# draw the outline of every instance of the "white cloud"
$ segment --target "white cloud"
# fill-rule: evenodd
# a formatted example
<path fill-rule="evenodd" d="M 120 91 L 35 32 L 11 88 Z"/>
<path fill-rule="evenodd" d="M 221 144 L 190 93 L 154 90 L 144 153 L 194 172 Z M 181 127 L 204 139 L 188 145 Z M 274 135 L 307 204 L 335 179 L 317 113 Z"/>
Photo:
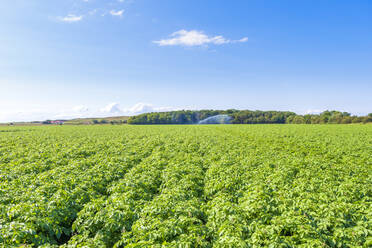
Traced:
<path fill-rule="evenodd" d="M 220 36 L 210 36 L 206 35 L 203 31 L 193 30 L 188 31 L 186 30 L 180 30 L 171 34 L 169 39 L 164 39 L 152 42 L 162 46 L 178 46 L 176 45 L 185 46 L 200 46 L 210 44 L 220 45 L 224 44 L 242 42 L 247 42 L 249 38 L 245 37 L 238 40 L 231 40 L 219 35 Z"/>
<path fill-rule="evenodd" d="M 82 15 L 78 16 L 70 14 L 65 17 L 60 17 L 59 20 L 65 22 L 69 22 L 69 23 L 81 21 L 83 18 L 83 16 Z"/>
<path fill-rule="evenodd" d="M 127 113 L 131 113 L 136 114 L 152 112 L 154 111 L 154 107 L 150 104 L 142 103 L 138 103 L 136 104 L 130 108 L 126 110 Z"/>
<path fill-rule="evenodd" d="M 138 103 L 136 104 L 130 108 L 125 110 L 125 112 L 129 115 L 134 115 L 143 113 L 156 112 L 169 111 L 178 109 L 171 107 L 156 107 L 151 104 L 145 103 Z"/>
<path fill-rule="evenodd" d="M 155 107 L 154 105 L 147 103 L 138 103 L 133 106 L 129 108 L 121 108 L 119 103 L 111 103 L 106 106 L 100 110 L 101 114 L 108 115 L 135 115 L 139 114 L 152 112 L 167 111 L 176 110 L 176 108 L 170 107 Z"/>
<path fill-rule="evenodd" d="M 110 13 L 112 16 L 117 16 L 122 17 L 122 16 L 124 12 L 124 10 L 120 10 L 116 11 L 115 10 L 111 10 Z"/>
<path fill-rule="evenodd" d="M 120 106 L 118 103 L 111 103 L 109 104 L 100 110 L 101 112 L 109 114 L 118 114 L 122 113 L 122 109 L 121 111 Z"/>
<path fill-rule="evenodd" d="M 305 114 L 319 114 L 323 112 L 325 110 L 315 109 L 309 109 L 305 111 Z"/>
<path fill-rule="evenodd" d="M 67 111 L 61 111 L 58 113 L 51 113 L 49 119 L 66 119 L 81 118 L 86 117 L 91 115 L 89 108 L 83 105 L 79 105 L 74 107 L 70 110 L 69 108 Z"/>
<path fill-rule="evenodd" d="M 80 3 L 75 2 L 71 7 L 68 13 L 76 13 L 74 14 L 69 14 L 65 16 L 59 16 L 61 17 L 56 16 L 53 18 L 63 22 L 72 23 L 90 19 L 94 16 L 100 16 L 104 17 L 109 15 L 118 17 L 122 18 L 125 12 L 123 8 L 123 4 L 127 5 L 132 3 L 134 0 L 120 0 L 102 1 L 102 3 L 98 3 L 98 1 L 86 0 L 80 0 Z M 95 8 L 91 7 L 95 6 Z"/>
<path fill-rule="evenodd" d="M 236 41 L 238 42 L 242 42 L 243 43 L 248 41 L 248 37 L 243 37 L 245 38 L 242 38 Z"/>
<path fill-rule="evenodd" d="M 121 108 L 120 103 L 111 103 L 100 109 L 91 109 L 84 105 L 80 105 L 69 108 L 53 110 L 46 106 L 42 108 L 25 110 L 4 111 L 0 111 L 0 123 L 12 122 L 31 121 L 41 121 L 49 119 L 53 120 L 60 119 L 88 118 L 97 117 L 124 116 L 130 116 L 144 113 L 165 111 L 180 110 L 179 108 L 167 107 L 157 107 L 151 104 L 147 103 L 138 103 L 130 107 L 126 108 Z"/>

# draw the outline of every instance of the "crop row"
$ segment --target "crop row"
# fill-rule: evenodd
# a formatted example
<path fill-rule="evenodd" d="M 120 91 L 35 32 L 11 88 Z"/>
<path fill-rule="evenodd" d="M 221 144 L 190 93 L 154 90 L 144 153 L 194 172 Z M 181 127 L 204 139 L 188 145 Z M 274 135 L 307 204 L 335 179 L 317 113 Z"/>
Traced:
<path fill-rule="evenodd" d="M 9 128 L 0 135 L 0 243 L 6 247 L 23 245 L 52 247 L 266 247 L 367 247 L 372 244 L 371 201 L 372 192 L 371 129 L 370 125 L 338 126 L 240 126 L 125 126 L 24 128 L 16 132 Z"/>

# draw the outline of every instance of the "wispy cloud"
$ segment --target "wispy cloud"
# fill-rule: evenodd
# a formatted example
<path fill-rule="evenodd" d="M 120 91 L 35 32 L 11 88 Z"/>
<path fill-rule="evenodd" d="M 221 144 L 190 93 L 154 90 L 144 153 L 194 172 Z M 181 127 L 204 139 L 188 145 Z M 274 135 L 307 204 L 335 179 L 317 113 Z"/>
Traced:
<path fill-rule="evenodd" d="M 136 104 L 130 108 L 125 110 L 128 115 L 132 115 L 144 113 L 154 112 L 171 111 L 175 110 L 179 110 L 179 108 L 169 107 L 157 107 L 151 104 L 145 103 L 138 103 Z"/>
<path fill-rule="evenodd" d="M 129 116 L 143 113 L 156 112 L 166 111 L 177 110 L 177 108 L 171 107 L 157 107 L 151 104 L 147 103 L 138 103 L 133 106 L 129 108 L 121 108 L 119 103 L 111 103 L 106 106 L 105 107 L 100 109 L 100 115 L 108 116 L 119 115 L 129 115 Z"/>
<path fill-rule="evenodd" d="M 121 114 L 123 112 L 121 108 L 120 107 L 119 103 L 111 103 L 106 106 L 102 108 L 101 108 L 100 112 L 110 114 Z"/>
<path fill-rule="evenodd" d="M 234 42 L 242 42 L 243 43 L 248 41 L 248 37 L 243 37 L 245 38 L 242 38 Z"/>
<path fill-rule="evenodd" d="M 169 39 L 164 39 L 152 42 L 162 46 L 199 46 L 211 44 L 218 45 L 226 44 L 231 43 L 240 43 L 247 42 L 249 38 L 245 37 L 238 40 L 231 40 L 224 37 L 220 35 L 216 36 L 210 36 L 206 35 L 203 31 L 193 30 L 188 31 L 186 30 L 180 30 L 171 34 Z"/>
<path fill-rule="evenodd" d="M 122 17 L 122 16 L 124 12 L 124 10 L 120 10 L 116 11 L 115 10 L 111 10 L 109 13 L 113 16 L 117 16 Z"/>
<path fill-rule="evenodd" d="M 102 3 L 97 3 L 100 1 L 86 0 L 79 0 L 79 2 L 75 1 L 68 13 L 75 13 L 73 14 L 69 14 L 65 16 L 55 17 L 53 18 L 62 22 L 71 23 L 78 22 L 82 20 L 87 20 L 91 19 L 95 16 L 99 16 L 104 17 L 109 15 L 122 18 L 125 12 L 125 8 L 123 6 L 129 5 L 133 0 L 128 0 L 122 1 L 118 0 L 102 1 Z"/>
<path fill-rule="evenodd" d="M 307 110 L 306 110 L 304 114 L 319 114 L 323 112 L 325 110 L 317 109 L 309 109 Z"/>
<path fill-rule="evenodd" d="M 7 111 L 0 110 L 0 123 L 8 122 L 31 121 L 41 121 L 49 119 L 53 120 L 58 119 L 71 119 L 76 118 L 99 117 L 122 116 L 130 116 L 139 114 L 143 113 L 156 112 L 176 110 L 180 110 L 180 108 L 168 107 L 159 107 L 152 104 L 146 103 L 138 103 L 130 107 L 122 108 L 119 103 L 111 103 L 101 108 L 90 108 L 84 105 L 79 105 L 72 107 L 54 110 L 47 107 L 39 109 L 35 109 Z"/>
<path fill-rule="evenodd" d="M 76 15 L 70 14 L 64 17 L 60 17 L 59 20 L 65 22 L 71 23 L 80 21 L 84 18 L 83 17 L 82 15 L 78 16 Z"/>

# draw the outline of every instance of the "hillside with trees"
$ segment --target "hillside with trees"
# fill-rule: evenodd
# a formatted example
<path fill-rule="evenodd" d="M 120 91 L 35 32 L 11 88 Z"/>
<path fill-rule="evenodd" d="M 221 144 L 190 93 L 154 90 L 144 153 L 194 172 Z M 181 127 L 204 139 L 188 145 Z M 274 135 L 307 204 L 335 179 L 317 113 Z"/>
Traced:
<path fill-rule="evenodd" d="M 232 118 L 231 121 L 232 124 L 285 124 L 283 123 L 292 124 L 339 124 L 362 123 L 372 122 L 372 112 L 366 116 L 352 116 L 350 113 L 337 111 L 325 111 L 319 114 L 313 114 L 299 115 L 293 112 L 285 111 L 265 111 L 237 110 L 231 109 L 229 110 L 204 110 L 194 111 L 188 110 L 164 112 L 157 112 L 141 114 L 136 116 L 133 116 L 128 119 L 128 124 L 196 124 L 209 117 L 219 115 L 228 115 Z"/>

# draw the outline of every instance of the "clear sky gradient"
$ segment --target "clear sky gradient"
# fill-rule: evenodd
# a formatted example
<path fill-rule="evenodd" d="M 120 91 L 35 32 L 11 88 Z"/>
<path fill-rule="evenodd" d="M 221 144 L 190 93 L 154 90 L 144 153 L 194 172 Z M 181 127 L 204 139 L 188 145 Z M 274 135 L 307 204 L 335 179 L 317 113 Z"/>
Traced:
<path fill-rule="evenodd" d="M 3 0 L 0 9 L 0 122 L 94 116 L 106 116 L 176 109 L 213 109 L 290 110 L 298 113 L 317 112 L 328 109 L 334 109 L 360 114 L 372 112 L 372 1 L 313 1 L 259 1 L 236 0 L 232 1 L 212 0 L 123 0 Z"/>

